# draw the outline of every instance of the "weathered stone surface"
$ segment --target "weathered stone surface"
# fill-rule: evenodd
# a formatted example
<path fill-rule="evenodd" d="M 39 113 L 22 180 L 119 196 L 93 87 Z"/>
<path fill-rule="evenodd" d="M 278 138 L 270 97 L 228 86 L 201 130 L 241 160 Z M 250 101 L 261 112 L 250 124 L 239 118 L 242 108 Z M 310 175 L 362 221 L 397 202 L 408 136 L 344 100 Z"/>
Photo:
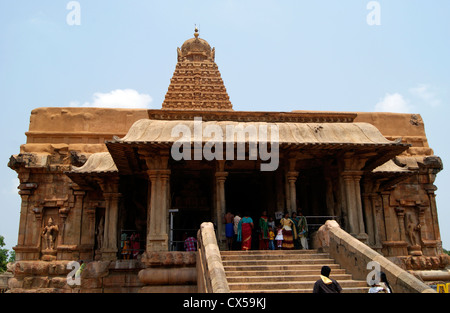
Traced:
<path fill-rule="evenodd" d="M 89 262 L 83 271 L 81 277 L 84 278 L 99 278 L 108 276 L 109 272 L 109 267 L 111 263 L 111 261 L 98 261 L 96 262 Z"/>
<path fill-rule="evenodd" d="M 147 251 L 143 256 L 141 262 L 149 266 L 191 266 L 195 265 L 195 252 L 184 252 L 180 251 L 162 252 L 151 252 Z"/>
<path fill-rule="evenodd" d="M 197 293 L 197 286 L 193 285 L 177 285 L 169 286 L 165 285 L 162 285 L 158 286 L 145 286 L 139 289 L 139 293 Z"/>
<path fill-rule="evenodd" d="M 139 271 L 139 281 L 146 285 L 185 285 L 196 284 L 197 280 L 197 272 L 195 267 L 183 267 L 179 268 L 150 268 Z"/>

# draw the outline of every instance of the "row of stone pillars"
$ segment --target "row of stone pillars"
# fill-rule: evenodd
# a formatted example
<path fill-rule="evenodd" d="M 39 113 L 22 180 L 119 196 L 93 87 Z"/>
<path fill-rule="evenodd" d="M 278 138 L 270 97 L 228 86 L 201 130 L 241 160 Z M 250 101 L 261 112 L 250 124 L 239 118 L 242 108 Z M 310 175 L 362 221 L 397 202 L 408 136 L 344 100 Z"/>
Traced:
<path fill-rule="evenodd" d="M 167 150 L 156 153 L 151 153 L 145 150 L 139 150 L 139 154 L 145 161 L 148 169 L 147 173 L 149 180 L 147 227 L 146 251 L 168 251 L 168 209 L 170 205 L 170 187 L 169 182 L 171 172 L 168 167 L 169 154 Z M 347 158 L 344 162 L 344 167 L 341 173 L 346 202 L 345 207 L 345 213 L 347 214 L 348 230 L 354 236 L 363 241 L 367 241 L 367 236 L 364 223 L 360 187 L 360 182 L 362 175 L 361 168 L 366 160 Z M 117 229 L 119 200 L 121 195 L 118 191 L 118 180 L 103 181 L 102 187 L 106 201 L 105 224 L 104 247 L 102 253 L 102 259 L 115 258 L 117 251 Z M 225 240 L 225 228 L 222 222 L 226 211 L 225 183 L 229 173 L 224 170 L 225 162 L 218 160 L 215 176 L 215 205 L 218 236 L 219 244 L 223 244 Z M 287 212 L 291 214 L 297 210 L 296 184 L 299 173 L 295 170 L 296 158 L 292 158 L 288 160 L 289 167 L 286 172 L 286 204 Z"/>

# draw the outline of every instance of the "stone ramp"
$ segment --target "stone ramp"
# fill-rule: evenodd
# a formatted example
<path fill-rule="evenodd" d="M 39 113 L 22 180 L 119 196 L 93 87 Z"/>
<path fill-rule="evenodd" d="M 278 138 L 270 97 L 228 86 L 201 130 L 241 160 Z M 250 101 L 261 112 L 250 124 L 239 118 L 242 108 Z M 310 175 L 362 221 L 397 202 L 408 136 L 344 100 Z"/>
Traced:
<path fill-rule="evenodd" d="M 344 293 L 367 293 L 369 288 L 365 281 L 357 280 L 353 280 L 351 275 L 331 258 L 328 253 L 320 253 L 315 250 L 252 250 L 250 251 L 221 251 L 222 261 L 230 290 L 230 292 L 239 293 L 311 293 L 315 282 L 319 277 L 322 266 L 327 265 L 331 268 L 331 273 L 330 277 L 338 281 L 342 288 Z"/>

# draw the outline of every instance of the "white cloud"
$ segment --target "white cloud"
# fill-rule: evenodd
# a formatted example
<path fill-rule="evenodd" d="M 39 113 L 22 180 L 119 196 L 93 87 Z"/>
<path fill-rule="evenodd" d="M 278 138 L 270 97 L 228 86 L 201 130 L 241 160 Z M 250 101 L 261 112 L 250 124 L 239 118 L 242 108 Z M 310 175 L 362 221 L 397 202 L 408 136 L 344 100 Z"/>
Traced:
<path fill-rule="evenodd" d="M 149 108 L 153 98 L 146 94 L 139 94 L 136 90 L 130 89 L 118 89 L 112 91 L 108 93 L 102 93 L 98 92 L 93 95 L 93 102 L 88 102 L 82 103 L 75 101 L 70 102 L 70 106 L 75 107 L 88 107 L 111 108 Z"/>
<path fill-rule="evenodd" d="M 411 88 L 409 90 L 411 94 L 415 96 L 421 100 L 426 104 L 431 106 L 432 107 L 436 107 L 441 105 L 441 101 L 438 97 L 437 94 L 437 90 L 431 86 L 427 84 L 419 84 L 417 87 Z"/>
<path fill-rule="evenodd" d="M 410 113 L 411 111 L 411 107 L 407 100 L 400 94 L 398 93 L 391 94 L 387 93 L 384 98 L 379 101 L 375 106 L 375 111 L 380 112 L 384 112 L 405 113 Z"/>
<path fill-rule="evenodd" d="M 10 180 L 6 187 L 4 187 L 1 189 L 1 193 L 5 195 L 18 195 L 18 187 L 20 183 L 19 179 L 16 177 Z"/>

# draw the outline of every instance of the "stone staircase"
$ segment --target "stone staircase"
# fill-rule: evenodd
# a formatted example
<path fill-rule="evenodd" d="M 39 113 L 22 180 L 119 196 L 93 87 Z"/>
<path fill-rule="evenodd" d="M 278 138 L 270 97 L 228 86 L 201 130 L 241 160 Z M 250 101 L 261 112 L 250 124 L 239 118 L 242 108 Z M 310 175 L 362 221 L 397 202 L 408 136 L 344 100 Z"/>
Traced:
<path fill-rule="evenodd" d="M 346 269 L 342 269 L 328 253 L 319 253 L 315 250 L 286 250 L 264 251 L 252 250 L 250 251 L 221 251 L 222 260 L 230 291 L 236 293 L 312 293 L 314 283 L 319 277 L 322 266 L 327 264 L 331 269 L 330 278 L 337 280 L 343 289 L 343 293 L 367 293 L 369 288 L 365 281 L 357 280 L 353 280 L 351 275 L 346 273 Z"/>

